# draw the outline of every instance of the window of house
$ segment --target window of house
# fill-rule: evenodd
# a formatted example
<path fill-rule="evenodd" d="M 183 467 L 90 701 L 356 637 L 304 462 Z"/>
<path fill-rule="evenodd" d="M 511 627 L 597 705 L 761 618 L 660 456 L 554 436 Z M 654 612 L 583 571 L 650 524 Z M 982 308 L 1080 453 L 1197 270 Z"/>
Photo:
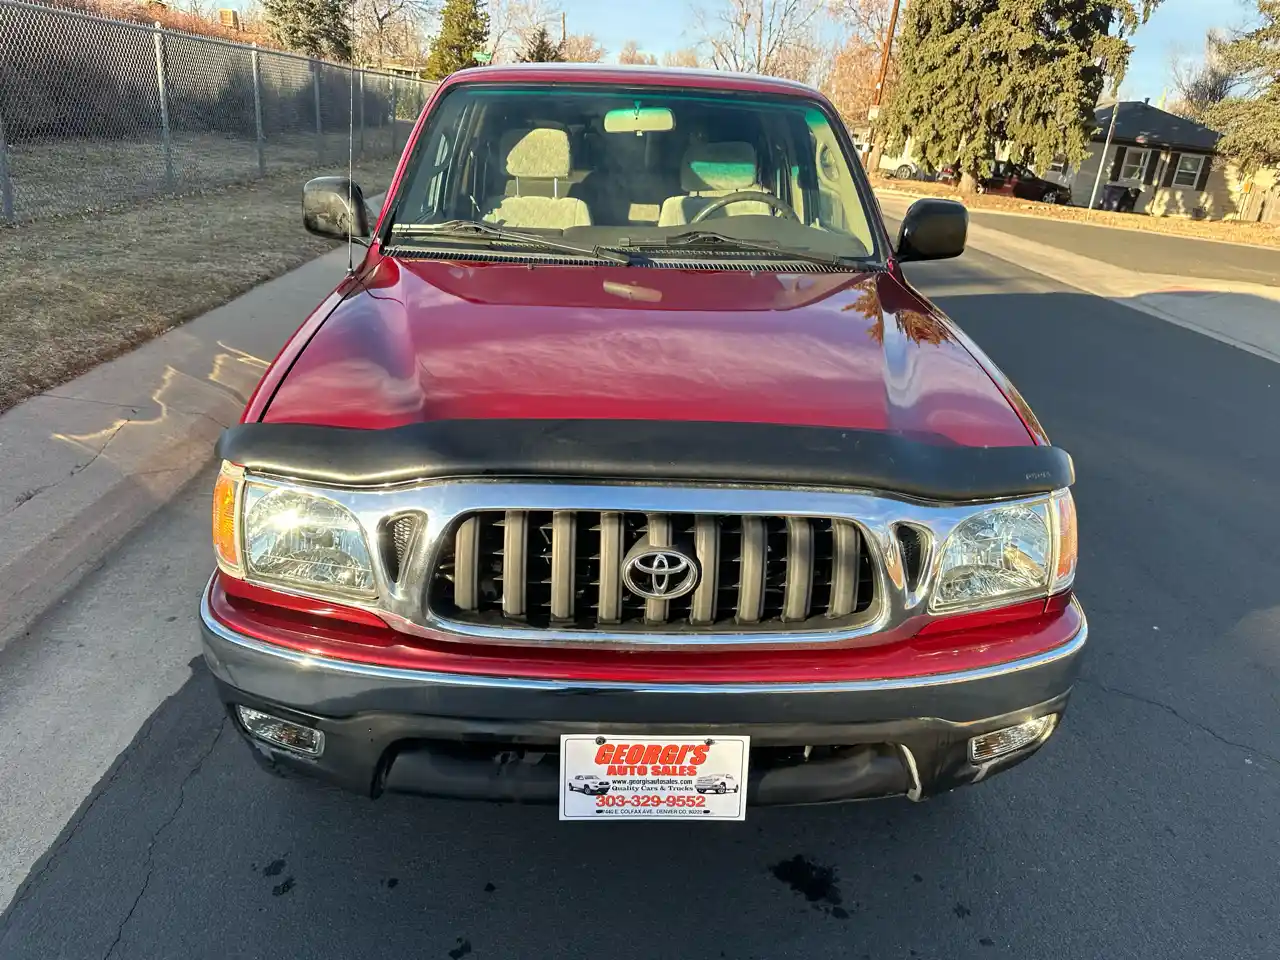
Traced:
<path fill-rule="evenodd" d="M 1183 155 L 1179 160 L 1173 180 L 1175 186 L 1195 187 L 1200 175 L 1205 157 L 1193 155 Z"/>
<path fill-rule="evenodd" d="M 1134 181 L 1141 180 L 1147 163 L 1148 151 L 1142 150 L 1127 150 L 1125 155 L 1121 173 L 1121 179 Z"/>

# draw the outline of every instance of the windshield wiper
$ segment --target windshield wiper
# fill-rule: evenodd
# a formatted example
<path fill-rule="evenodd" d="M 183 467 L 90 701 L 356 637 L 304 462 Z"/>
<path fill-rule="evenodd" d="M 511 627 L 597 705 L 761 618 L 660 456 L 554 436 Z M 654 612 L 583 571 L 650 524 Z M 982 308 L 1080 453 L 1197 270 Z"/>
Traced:
<path fill-rule="evenodd" d="M 600 247 L 587 247 L 536 235 L 513 231 L 479 221 L 456 219 L 434 224 L 409 224 L 395 225 L 392 230 L 393 237 L 397 232 L 414 236 L 480 237 L 502 241 L 527 244 L 626 265 L 631 264 L 631 258 L 625 254 Z"/>
<path fill-rule="evenodd" d="M 666 238 L 614 245 L 623 250 L 701 249 L 730 251 L 734 250 L 772 254 L 779 259 L 798 260 L 832 266 L 841 266 L 847 258 L 837 256 L 797 250 L 779 246 L 775 241 L 757 241 L 734 237 L 713 231 L 693 230 L 679 233 Z"/>

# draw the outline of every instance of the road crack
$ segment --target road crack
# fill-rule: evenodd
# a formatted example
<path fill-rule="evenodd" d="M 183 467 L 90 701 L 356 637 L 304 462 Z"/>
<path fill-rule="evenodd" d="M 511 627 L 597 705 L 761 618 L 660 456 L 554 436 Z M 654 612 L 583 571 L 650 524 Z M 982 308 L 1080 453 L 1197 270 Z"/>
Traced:
<path fill-rule="evenodd" d="M 200 770 L 219 742 L 228 724 L 228 718 L 224 716 L 214 736 L 207 747 L 184 777 L 180 786 L 178 803 L 170 814 L 153 834 L 148 843 L 146 855 L 146 871 L 142 885 L 131 906 L 119 925 L 114 939 L 102 960 L 109 960 L 121 942 L 124 931 L 148 890 L 153 871 L 153 855 L 154 849 L 161 836 L 175 821 L 185 805 L 186 789 L 188 784 Z"/>
<path fill-rule="evenodd" d="M 1280 768 L 1280 759 L 1252 745 L 1227 738 L 1205 724 L 1186 716 L 1174 707 L 1161 701 L 1128 691 L 1113 687 L 1087 676 L 1079 676 L 1077 682 L 1091 685 L 1106 693 L 1149 705 L 1165 711 L 1187 725 L 1203 732 L 1223 744 L 1246 752 L 1266 760 Z"/>

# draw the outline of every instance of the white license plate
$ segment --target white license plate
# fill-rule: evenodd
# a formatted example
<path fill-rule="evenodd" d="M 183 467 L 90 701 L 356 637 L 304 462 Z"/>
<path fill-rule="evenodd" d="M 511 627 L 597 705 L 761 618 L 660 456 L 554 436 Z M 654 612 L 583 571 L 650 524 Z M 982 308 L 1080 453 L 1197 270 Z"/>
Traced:
<path fill-rule="evenodd" d="M 645 818 L 719 820 L 744 820 L 750 737 L 738 736 L 707 738 L 683 737 L 630 737 L 574 734 L 561 736 L 560 820 L 596 820 Z"/>

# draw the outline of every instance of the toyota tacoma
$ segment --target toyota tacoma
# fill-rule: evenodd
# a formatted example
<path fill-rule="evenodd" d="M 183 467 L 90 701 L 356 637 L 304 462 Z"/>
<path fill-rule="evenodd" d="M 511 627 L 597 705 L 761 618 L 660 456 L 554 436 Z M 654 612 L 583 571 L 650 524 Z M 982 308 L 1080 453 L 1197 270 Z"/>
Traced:
<path fill-rule="evenodd" d="M 892 242 L 843 124 L 819 92 L 787 80 L 713 72 L 553 63 L 466 69 L 441 83 L 417 122 L 376 219 L 349 177 L 312 180 L 302 194 L 306 229 L 363 247 L 352 270 L 288 341 L 219 445 L 213 512 L 214 573 L 199 606 L 205 656 L 235 726 L 268 770 L 313 776 L 373 797 L 388 791 L 461 798 L 589 804 L 581 814 L 743 816 L 741 799 L 698 794 L 699 777 L 723 772 L 750 805 L 929 796 L 1006 771 L 1040 749 L 1060 724 L 1086 642 L 1086 621 L 1072 591 L 1077 555 L 1072 460 L 1049 439 L 1016 388 L 967 335 L 908 283 L 902 264 L 960 255 L 968 226 L 964 207 L 941 199 L 917 200 Z M 609 780 L 607 797 L 564 790 L 579 777 Z"/>

